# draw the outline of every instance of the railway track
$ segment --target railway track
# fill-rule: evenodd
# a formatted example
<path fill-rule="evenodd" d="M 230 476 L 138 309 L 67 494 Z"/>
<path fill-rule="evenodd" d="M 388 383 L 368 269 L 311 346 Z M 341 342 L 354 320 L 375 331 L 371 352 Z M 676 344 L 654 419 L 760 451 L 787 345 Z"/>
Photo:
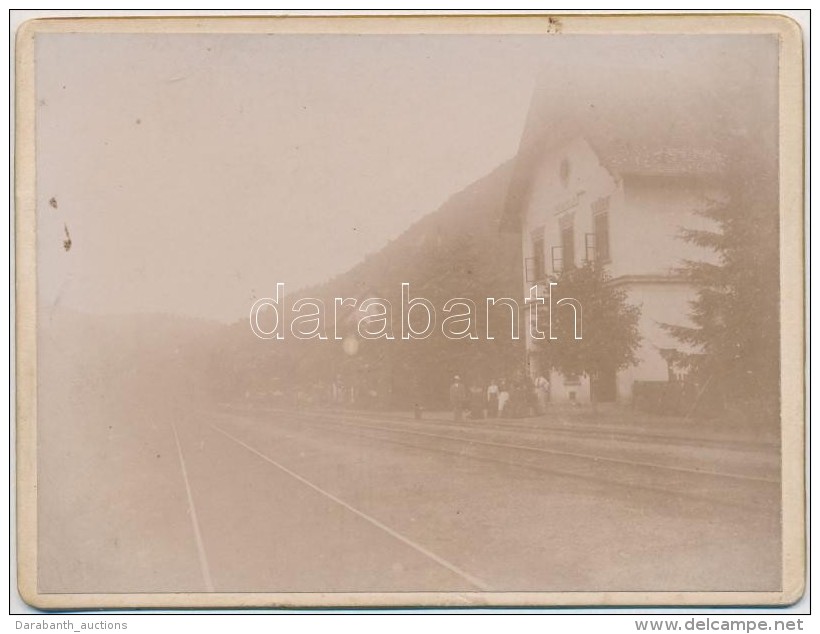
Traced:
<path fill-rule="evenodd" d="M 700 465 L 648 460 L 635 452 L 615 455 L 587 450 L 569 450 L 549 444 L 542 438 L 533 438 L 527 430 L 478 429 L 457 425 L 431 426 L 425 421 L 405 421 L 319 412 L 278 410 L 252 414 L 252 419 L 266 422 L 267 433 L 334 434 L 361 438 L 371 442 L 412 448 L 417 451 L 449 454 L 464 460 L 479 461 L 585 481 L 606 487 L 614 486 L 623 491 L 670 495 L 703 502 L 725 504 L 764 513 L 779 507 L 780 480 L 771 474 L 744 473 Z M 487 432 L 505 435 L 488 440 Z"/>

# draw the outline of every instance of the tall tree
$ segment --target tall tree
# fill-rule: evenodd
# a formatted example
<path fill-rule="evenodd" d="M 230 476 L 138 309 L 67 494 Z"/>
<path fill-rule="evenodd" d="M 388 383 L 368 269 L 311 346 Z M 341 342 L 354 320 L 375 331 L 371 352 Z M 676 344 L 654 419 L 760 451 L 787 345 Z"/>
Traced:
<path fill-rule="evenodd" d="M 580 339 L 575 338 L 576 317 L 573 310 L 566 306 L 552 306 L 552 316 L 547 306 L 544 311 L 545 319 L 551 319 L 553 339 L 545 339 L 540 348 L 549 366 L 566 376 L 583 375 L 590 377 L 593 383 L 601 376 L 635 364 L 637 360 L 636 353 L 641 341 L 638 326 L 640 308 L 629 303 L 625 290 L 613 285 L 603 266 L 591 262 L 581 267 L 569 269 L 561 274 L 554 289 L 554 299 L 570 297 L 579 301 L 582 310 Z"/>
<path fill-rule="evenodd" d="M 681 229 L 680 239 L 713 251 L 714 261 L 685 261 L 680 271 L 696 289 L 696 297 L 690 304 L 690 325 L 664 324 L 665 328 L 691 349 L 682 357 L 702 384 L 709 383 L 729 399 L 756 397 L 776 398 L 779 388 L 779 290 L 778 207 L 775 162 L 748 143 L 732 145 L 731 160 L 722 179 L 722 196 L 698 213 L 711 221 L 712 229 Z"/>

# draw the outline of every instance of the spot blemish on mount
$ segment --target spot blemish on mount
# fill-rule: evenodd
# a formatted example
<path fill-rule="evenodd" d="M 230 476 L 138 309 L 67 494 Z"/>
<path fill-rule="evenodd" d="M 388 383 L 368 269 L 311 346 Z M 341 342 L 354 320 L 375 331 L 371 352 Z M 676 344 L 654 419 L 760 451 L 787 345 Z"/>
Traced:
<path fill-rule="evenodd" d="M 50 206 L 55 209 L 59 208 L 58 207 L 58 205 L 56 197 L 53 197 L 48 201 Z"/>
<path fill-rule="evenodd" d="M 67 252 L 71 249 L 72 245 L 72 240 L 69 233 L 67 226 L 68 225 L 64 225 L 64 230 L 66 238 L 63 241 L 63 249 Z"/>

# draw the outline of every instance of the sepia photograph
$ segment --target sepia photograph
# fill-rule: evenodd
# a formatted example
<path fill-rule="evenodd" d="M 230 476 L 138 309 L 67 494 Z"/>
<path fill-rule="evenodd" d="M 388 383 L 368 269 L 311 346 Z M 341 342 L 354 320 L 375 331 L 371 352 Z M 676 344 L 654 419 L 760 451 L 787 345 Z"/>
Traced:
<path fill-rule="evenodd" d="M 20 594 L 37 608 L 312 606 L 784 605 L 801 598 L 805 573 L 804 529 L 802 56 L 799 26 L 777 16 L 542 17 L 342 17 L 32 20 L 20 27 L 16 43 L 17 556 Z"/>

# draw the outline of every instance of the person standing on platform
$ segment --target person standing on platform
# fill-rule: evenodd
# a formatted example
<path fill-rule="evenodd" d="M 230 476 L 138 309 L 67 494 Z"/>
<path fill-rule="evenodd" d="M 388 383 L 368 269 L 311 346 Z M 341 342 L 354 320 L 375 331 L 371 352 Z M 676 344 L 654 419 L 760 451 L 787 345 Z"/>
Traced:
<path fill-rule="evenodd" d="M 506 381 L 502 380 L 499 388 L 498 405 L 499 416 L 505 417 L 509 417 L 509 411 L 508 402 L 510 398 L 510 394 L 507 386 Z"/>
<path fill-rule="evenodd" d="M 549 391 L 550 385 L 548 380 L 543 375 L 539 375 L 535 382 L 536 395 L 537 399 L 538 414 L 541 415 L 545 414 L 547 410 L 547 404 L 549 400 Z"/>
<path fill-rule="evenodd" d="M 496 379 L 491 379 L 489 386 L 488 386 L 486 395 L 487 399 L 487 404 L 488 418 L 497 418 L 499 409 L 499 388 L 495 380 Z"/>

